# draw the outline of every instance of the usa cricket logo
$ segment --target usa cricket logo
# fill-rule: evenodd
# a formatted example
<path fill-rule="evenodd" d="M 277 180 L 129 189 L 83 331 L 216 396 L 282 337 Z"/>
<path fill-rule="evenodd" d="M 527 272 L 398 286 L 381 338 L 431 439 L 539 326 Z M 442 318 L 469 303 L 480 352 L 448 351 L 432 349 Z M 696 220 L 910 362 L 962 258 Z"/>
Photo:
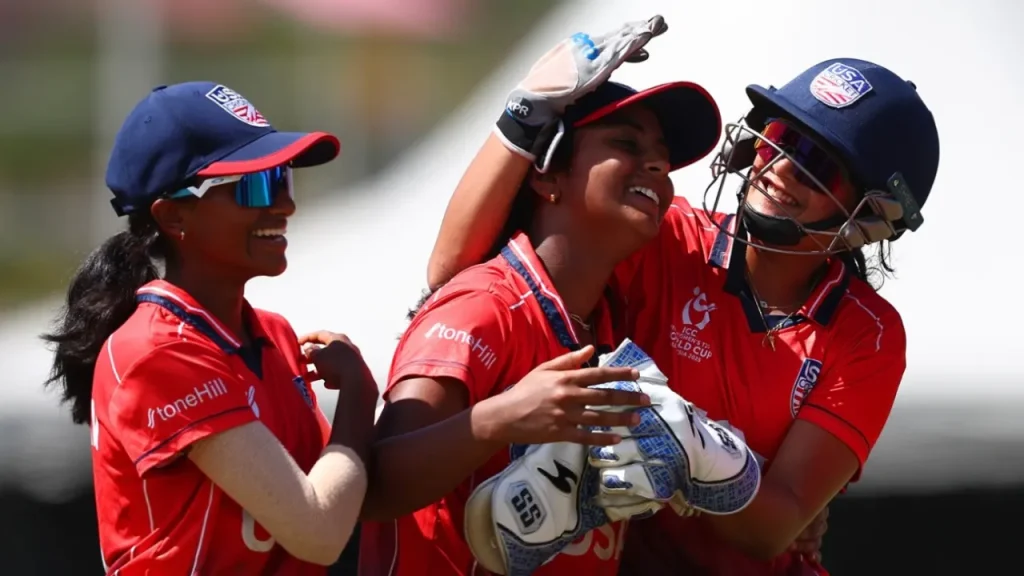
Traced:
<path fill-rule="evenodd" d="M 309 408 L 313 409 L 313 401 L 303 377 L 297 376 L 293 378 L 293 383 L 297 390 L 300 394 Z"/>
<path fill-rule="evenodd" d="M 872 90 L 872 86 L 860 71 L 850 66 L 837 62 L 820 71 L 811 82 L 810 91 L 813 96 L 824 104 L 833 108 L 842 108 L 851 105 Z"/>
<path fill-rule="evenodd" d="M 816 385 L 822 368 L 821 361 L 814 359 L 808 358 L 804 360 L 796 379 L 791 394 L 791 415 L 795 418 L 806 399 Z"/>
<path fill-rule="evenodd" d="M 240 94 L 223 85 L 218 85 L 207 93 L 206 97 L 231 114 L 235 118 L 252 126 L 261 128 L 270 127 L 269 123 L 256 107 Z"/>

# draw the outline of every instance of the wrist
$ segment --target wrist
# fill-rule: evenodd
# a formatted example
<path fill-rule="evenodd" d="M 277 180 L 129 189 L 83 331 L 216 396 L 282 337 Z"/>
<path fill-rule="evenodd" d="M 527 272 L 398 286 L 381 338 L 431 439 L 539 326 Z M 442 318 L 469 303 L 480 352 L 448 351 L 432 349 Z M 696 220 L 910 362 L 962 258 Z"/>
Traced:
<path fill-rule="evenodd" d="M 468 414 L 471 435 L 476 441 L 494 445 L 498 447 L 507 443 L 502 438 L 501 408 L 496 396 L 484 400 L 470 407 Z"/>

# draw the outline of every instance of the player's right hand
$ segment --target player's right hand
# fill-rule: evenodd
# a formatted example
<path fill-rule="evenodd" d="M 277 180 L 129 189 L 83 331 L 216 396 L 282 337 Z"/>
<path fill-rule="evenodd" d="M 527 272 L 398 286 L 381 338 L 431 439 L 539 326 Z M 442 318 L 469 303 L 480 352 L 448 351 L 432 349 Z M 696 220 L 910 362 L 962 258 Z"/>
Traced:
<path fill-rule="evenodd" d="M 669 28 L 660 14 L 645 21 L 628 22 L 609 32 L 594 36 L 581 32 L 561 41 L 538 60 L 525 77 L 508 96 L 505 112 L 498 121 L 496 128 L 506 146 L 514 152 L 538 164 L 538 169 L 545 170 L 551 155 L 548 149 L 557 144 L 558 133 L 565 130 L 559 119 L 567 107 L 608 80 L 613 71 L 626 62 L 642 62 L 649 57 L 644 48 L 653 37 L 663 34 Z"/>
<path fill-rule="evenodd" d="M 609 427 L 629 426 L 639 422 L 639 417 L 632 411 L 609 412 L 597 410 L 592 406 L 648 406 L 651 400 L 643 393 L 620 390 L 587 388 L 592 385 L 618 381 L 634 381 L 640 376 L 635 369 L 626 367 L 606 367 L 580 368 L 594 353 L 594 346 L 587 346 L 578 351 L 571 352 L 540 365 L 510 389 L 480 403 L 481 419 L 485 421 L 488 439 L 506 444 L 538 444 L 564 441 L 592 445 L 608 445 L 617 443 L 622 439 L 614 434 L 584 429 L 580 426 Z"/>
<path fill-rule="evenodd" d="M 372 386 L 373 395 L 378 393 L 370 371 L 358 349 L 346 335 L 325 330 L 321 330 L 299 337 L 299 344 L 307 361 L 315 366 L 315 370 L 309 374 L 313 380 L 323 380 L 327 389 L 338 389 L 346 383 L 358 383 L 360 388 Z"/>

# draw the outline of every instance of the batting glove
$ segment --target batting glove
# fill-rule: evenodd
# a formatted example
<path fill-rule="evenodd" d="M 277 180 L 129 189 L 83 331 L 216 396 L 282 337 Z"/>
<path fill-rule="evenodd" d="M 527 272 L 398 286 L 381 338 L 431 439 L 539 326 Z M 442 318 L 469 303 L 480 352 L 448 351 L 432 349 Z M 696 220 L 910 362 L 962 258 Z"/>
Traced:
<path fill-rule="evenodd" d="M 505 111 L 496 123 L 495 132 L 509 149 L 533 162 L 542 173 L 547 170 L 553 153 L 566 129 L 559 118 L 568 106 L 606 81 L 614 70 L 624 62 L 642 62 L 649 57 L 643 47 L 654 37 L 664 33 L 668 29 L 662 16 L 655 16 L 647 21 L 629 22 L 611 32 L 596 37 L 580 32 L 561 42 L 536 62 L 527 75 L 508 96 Z"/>

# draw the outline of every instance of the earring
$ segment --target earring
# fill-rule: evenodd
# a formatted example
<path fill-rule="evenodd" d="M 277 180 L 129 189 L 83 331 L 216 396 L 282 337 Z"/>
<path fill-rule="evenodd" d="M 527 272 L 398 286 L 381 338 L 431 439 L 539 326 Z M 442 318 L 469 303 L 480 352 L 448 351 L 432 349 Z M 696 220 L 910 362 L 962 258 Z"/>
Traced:
<path fill-rule="evenodd" d="M 180 235 L 180 240 L 183 241 L 185 237 L 185 231 L 183 230 L 181 230 Z"/>
<path fill-rule="evenodd" d="M 552 204 L 556 203 L 557 201 L 557 195 L 553 193 L 549 195 L 549 199 Z"/>

